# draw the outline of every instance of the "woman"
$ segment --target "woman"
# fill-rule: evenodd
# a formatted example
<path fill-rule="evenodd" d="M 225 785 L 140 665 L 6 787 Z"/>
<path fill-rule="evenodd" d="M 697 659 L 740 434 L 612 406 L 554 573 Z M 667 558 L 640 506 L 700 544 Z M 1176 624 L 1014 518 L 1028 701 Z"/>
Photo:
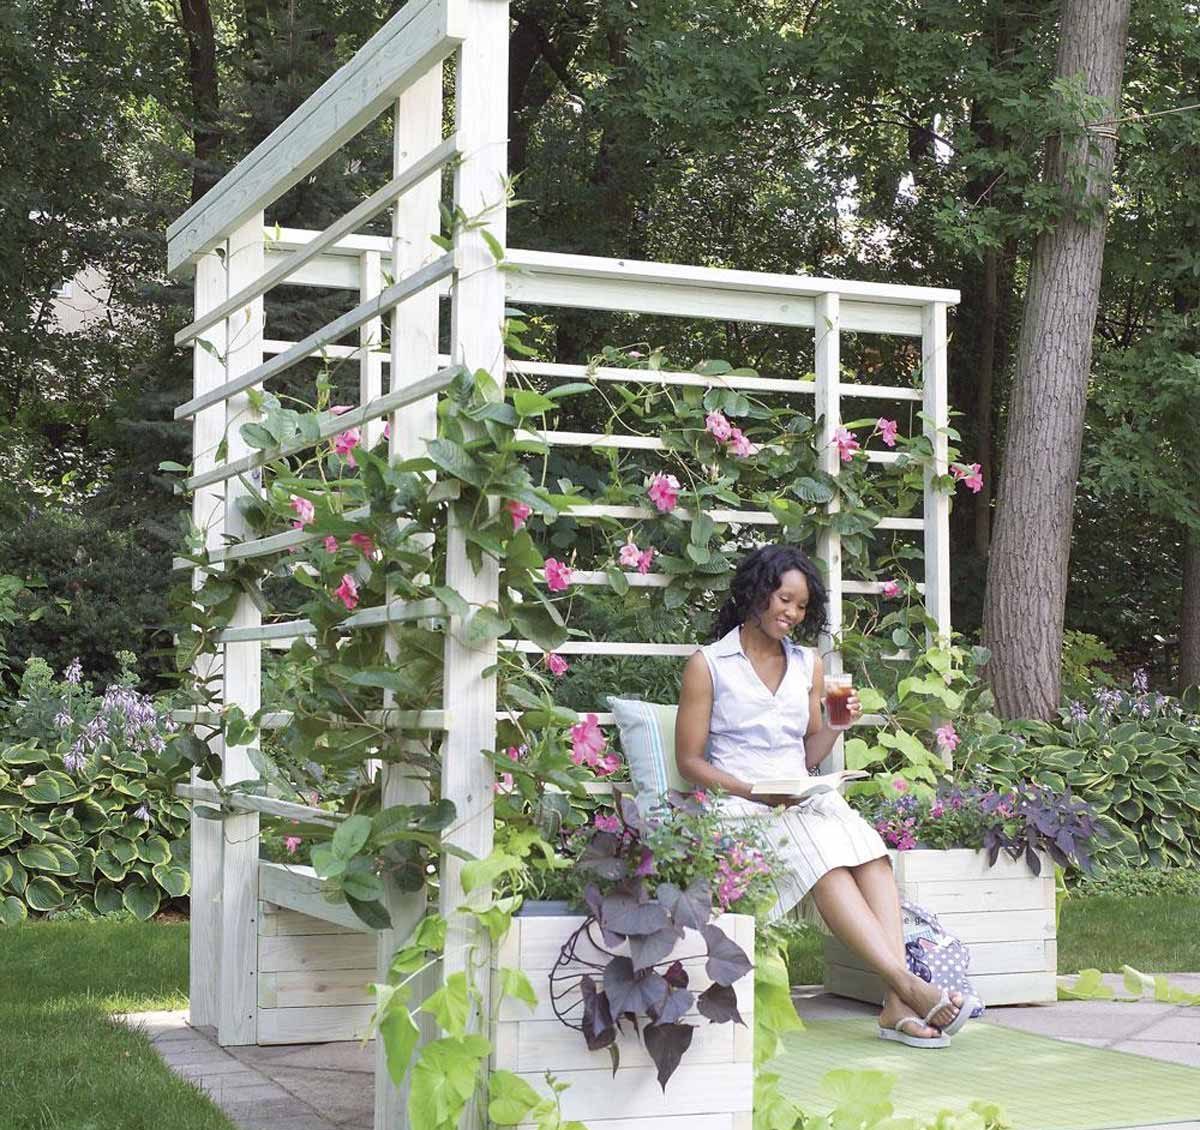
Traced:
<path fill-rule="evenodd" d="M 808 893 L 829 930 L 878 971 L 888 989 L 879 1020 L 880 1036 L 920 1048 L 945 1046 L 971 1013 L 959 993 L 945 994 L 907 970 L 899 896 L 885 846 L 877 833 L 835 790 L 797 801 L 787 796 L 750 796 L 755 781 L 805 775 L 827 756 L 841 733 L 822 722 L 823 667 L 820 655 L 788 638 L 798 629 L 814 643 L 826 624 L 826 593 L 818 571 L 802 551 L 787 545 L 766 545 L 746 555 L 736 570 L 729 598 L 719 612 L 713 642 L 692 655 L 685 666 L 676 727 L 676 757 L 680 775 L 700 788 L 723 791 L 722 808 L 737 819 L 769 819 L 788 871 L 776 879 L 779 900 L 771 917 L 783 917 Z M 855 694 L 850 700 L 851 716 L 857 718 L 862 708 Z"/>

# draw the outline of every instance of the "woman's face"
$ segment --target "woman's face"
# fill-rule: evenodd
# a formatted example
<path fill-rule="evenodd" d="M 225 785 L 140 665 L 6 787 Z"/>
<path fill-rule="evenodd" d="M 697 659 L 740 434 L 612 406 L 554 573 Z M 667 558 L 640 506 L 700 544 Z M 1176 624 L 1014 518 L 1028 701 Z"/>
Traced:
<path fill-rule="evenodd" d="M 779 586 L 771 595 L 765 608 L 756 618 L 758 625 L 764 633 L 775 639 L 785 639 L 805 618 L 809 596 L 807 581 L 803 573 L 797 569 L 791 569 L 782 574 Z"/>

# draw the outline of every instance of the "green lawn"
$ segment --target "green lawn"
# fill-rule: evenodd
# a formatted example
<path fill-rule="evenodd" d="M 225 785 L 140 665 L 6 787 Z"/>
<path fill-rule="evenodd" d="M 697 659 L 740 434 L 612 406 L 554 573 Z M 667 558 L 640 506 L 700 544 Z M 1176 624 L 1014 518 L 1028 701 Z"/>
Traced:
<path fill-rule="evenodd" d="M 172 1075 L 145 1039 L 109 1021 L 112 1012 L 181 1008 L 186 1005 L 188 928 L 186 924 L 57 922 L 0 928 L 0 1130 L 163 1130 L 232 1130 L 232 1125 L 196 1088 Z"/>
<path fill-rule="evenodd" d="M 1091 896 L 1068 898 L 1063 905 L 1059 925 L 1058 949 L 1059 973 L 1066 974 L 1093 967 L 1105 972 L 1117 972 L 1124 963 L 1153 973 L 1200 972 L 1200 898 L 1178 895 L 1146 897 Z M 792 984 L 814 984 L 822 981 L 821 937 L 813 930 L 794 940 L 788 954 Z"/>

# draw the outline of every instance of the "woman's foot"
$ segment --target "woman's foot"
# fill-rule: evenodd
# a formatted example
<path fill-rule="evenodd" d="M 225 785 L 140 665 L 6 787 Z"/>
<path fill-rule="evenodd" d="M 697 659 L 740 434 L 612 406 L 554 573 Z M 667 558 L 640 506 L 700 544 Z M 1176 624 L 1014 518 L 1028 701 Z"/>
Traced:
<path fill-rule="evenodd" d="M 890 992 L 884 1003 L 878 1022 L 880 1029 L 893 1029 L 904 1017 L 913 1017 L 914 1009 Z M 904 1030 L 908 1035 L 920 1038 L 935 1038 L 941 1035 L 939 1029 L 920 1023 L 909 1023 L 904 1026 Z"/>
<path fill-rule="evenodd" d="M 963 1002 L 963 995 L 956 991 L 948 994 L 949 1004 L 937 1009 L 938 1002 L 942 999 L 943 991 L 940 987 L 933 985 L 910 973 L 912 988 L 906 998 L 917 1014 L 926 1018 L 927 1022 L 942 1030 L 954 1021 Z M 932 1015 L 927 1015 L 936 1008 Z"/>

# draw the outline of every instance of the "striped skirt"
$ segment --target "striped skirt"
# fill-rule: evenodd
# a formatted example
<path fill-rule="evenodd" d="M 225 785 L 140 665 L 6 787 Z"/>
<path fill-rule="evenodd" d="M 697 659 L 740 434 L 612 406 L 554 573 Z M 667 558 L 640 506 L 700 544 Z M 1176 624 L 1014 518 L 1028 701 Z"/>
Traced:
<path fill-rule="evenodd" d="M 768 922 L 785 917 L 804 901 L 800 917 L 824 928 L 812 900 L 804 898 L 820 878 L 833 869 L 841 867 L 852 868 L 887 855 L 887 849 L 877 831 L 854 811 L 839 792 L 831 791 L 818 794 L 780 812 L 738 797 L 721 800 L 721 809 L 734 823 L 746 820 L 763 821 L 765 838 L 774 846 L 780 865 L 773 879 L 778 895 L 777 903 L 767 914 Z"/>

